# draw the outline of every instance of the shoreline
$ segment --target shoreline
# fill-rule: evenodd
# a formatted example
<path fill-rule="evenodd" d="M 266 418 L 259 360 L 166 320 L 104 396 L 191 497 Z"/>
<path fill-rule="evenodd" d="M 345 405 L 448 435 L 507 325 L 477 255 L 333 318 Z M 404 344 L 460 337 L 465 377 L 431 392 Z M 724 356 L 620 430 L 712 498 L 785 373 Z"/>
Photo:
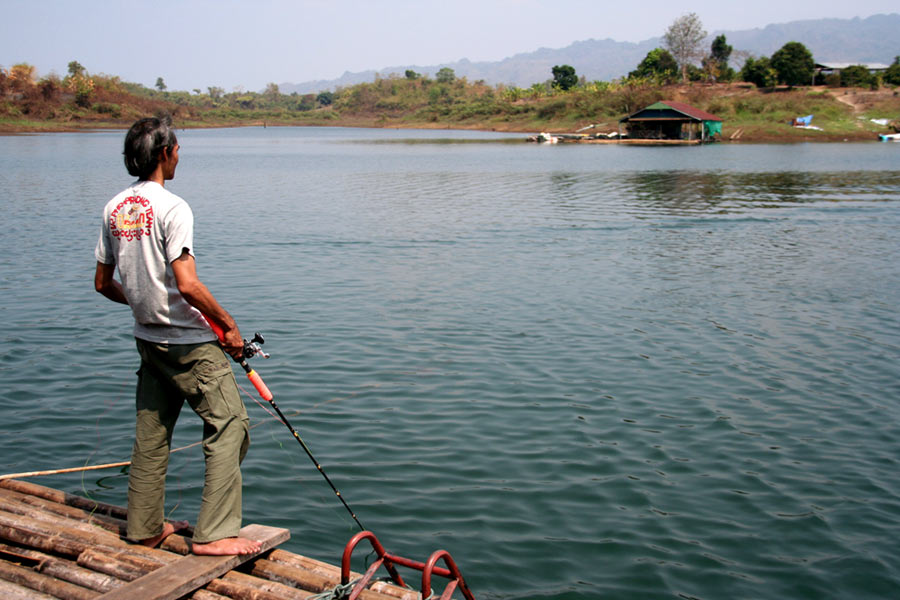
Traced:
<path fill-rule="evenodd" d="M 789 144 L 794 143 L 847 143 L 870 142 L 882 143 L 877 134 L 870 131 L 847 133 L 797 129 L 785 124 L 785 131 L 777 133 L 753 131 L 751 125 L 738 125 L 724 128 L 722 138 L 711 143 Z M 472 131 L 530 135 L 540 133 L 534 129 L 527 129 L 516 125 L 503 127 L 452 125 L 428 123 L 401 124 L 369 123 L 356 121 L 350 122 L 308 123 L 254 122 L 234 123 L 214 123 L 204 124 L 192 123 L 176 128 L 182 130 L 262 127 L 334 127 L 376 129 Z M 60 124 L 48 122 L 37 122 L 33 125 L 8 124 L 0 122 L 0 137 L 52 133 L 85 133 L 125 130 L 130 126 L 126 123 L 104 123 Z M 547 127 L 541 131 L 553 134 L 573 133 L 567 129 L 559 127 Z M 741 130 L 742 134 L 736 140 L 728 137 Z M 588 143 L 577 141 L 568 141 L 562 143 Z"/>

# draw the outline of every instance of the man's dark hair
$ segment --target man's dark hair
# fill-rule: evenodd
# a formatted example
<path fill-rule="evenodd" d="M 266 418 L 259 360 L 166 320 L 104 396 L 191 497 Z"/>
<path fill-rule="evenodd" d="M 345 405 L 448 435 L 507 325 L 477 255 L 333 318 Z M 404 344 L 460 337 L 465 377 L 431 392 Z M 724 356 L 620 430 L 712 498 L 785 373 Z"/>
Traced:
<path fill-rule="evenodd" d="M 170 119 L 145 118 L 134 123 L 126 135 L 124 147 L 124 161 L 129 174 L 143 180 L 147 180 L 157 167 L 159 154 L 165 149 L 172 151 L 177 144 L 177 140 Z"/>

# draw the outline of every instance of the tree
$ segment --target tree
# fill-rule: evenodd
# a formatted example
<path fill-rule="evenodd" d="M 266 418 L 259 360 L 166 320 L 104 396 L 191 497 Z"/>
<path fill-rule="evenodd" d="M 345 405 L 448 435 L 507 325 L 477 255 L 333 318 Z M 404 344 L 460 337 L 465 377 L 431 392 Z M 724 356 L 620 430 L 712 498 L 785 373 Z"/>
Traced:
<path fill-rule="evenodd" d="M 411 80 L 415 80 L 420 78 L 421 74 L 418 73 L 413 70 L 409 69 L 405 70 L 405 75 L 406 79 Z"/>
<path fill-rule="evenodd" d="M 435 78 L 438 83 L 452 83 L 456 79 L 455 73 L 453 69 L 448 67 L 443 67 L 436 74 Z"/>
<path fill-rule="evenodd" d="M 34 85 L 35 67 L 28 63 L 20 63 L 12 66 L 8 75 L 12 89 L 22 91 L 30 90 Z"/>
<path fill-rule="evenodd" d="M 220 87 L 212 86 L 207 88 L 209 97 L 214 100 L 220 99 L 224 94 L 224 89 Z"/>
<path fill-rule="evenodd" d="M 579 82 L 574 67 L 567 65 L 557 65 L 552 68 L 553 82 L 553 86 L 562 90 L 566 91 L 573 87 Z"/>
<path fill-rule="evenodd" d="M 640 77 L 656 79 L 662 83 L 669 83 L 674 80 L 679 70 L 677 62 L 670 52 L 661 48 L 655 48 L 649 52 L 636 69 L 628 74 L 628 78 L 636 78 Z"/>
<path fill-rule="evenodd" d="M 688 65 L 701 57 L 700 46 L 707 34 L 698 16 L 693 12 L 680 17 L 673 22 L 663 36 L 664 44 L 676 60 L 681 68 L 683 83 L 688 81 Z"/>
<path fill-rule="evenodd" d="M 853 65 L 843 69 L 840 74 L 841 87 L 863 87 L 871 85 L 874 78 L 866 67 L 862 65 Z"/>
<path fill-rule="evenodd" d="M 727 40 L 725 35 L 721 34 L 714 39 L 711 46 L 711 58 L 721 66 L 727 66 L 730 56 L 733 51 L 733 47 L 727 44 Z"/>
<path fill-rule="evenodd" d="M 900 56 L 896 56 L 893 62 L 886 71 L 883 77 L 884 82 L 890 85 L 900 85 Z"/>
<path fill-rule="evenodd" d="M 162 77 L 158 77 L 155 84 L 155 87 L 161 92 L 166 91 L 167 87 Z"/>
<path fill-rule="evenodd" d="M 709 57 L 703 58 L 703 70 L 713 79 L 717 81 L 730 81 L 734 76 L 734 71 L 730 67 L 728 63 L 731 55 L 733 51 L 733 47 L 727 44 L 726 36 L 723 34 L 716 37 L 712 43 Z"/>
<path fill-rule="evenodd" d="M 273 82 L 272 83 L 268 83 L 263 94 L 271 99 L 277 99 L 280 94 L 280 89 L 278 85 Z"/>
<path fill-rule="evenodd" d="M 742 81 L 753 83 L 760 88 L 770 87 L 774 86 L 777 80 L 777 74 L 770 64 L 770 60 L 766 57 L 762 57 L 755 59 L 752 57 L 748 57 L 740 73 Z"/>
<path fill-rule="evenodd" d="M 73 77 L 80 76 L 84 76 L 86 69 L 77 61 L 72 60 L 68 64 L 68 74 Z"/>
<path fill-rule="evenodd" d="M 800 42 L 788 42 L 771 56 L 771 65 L 777 74 L 778 81 L 791 87 L 801 84 L 811 83 L 815 68 L 815 63 L 811 52 Z"/>
<path fill-rule="evenodd" d="M 322 106 L 328 106 L 332 104 L 334 100 L 334 93 L 330 91 L 323 91 L 316 96 L 316 101 Z"/>

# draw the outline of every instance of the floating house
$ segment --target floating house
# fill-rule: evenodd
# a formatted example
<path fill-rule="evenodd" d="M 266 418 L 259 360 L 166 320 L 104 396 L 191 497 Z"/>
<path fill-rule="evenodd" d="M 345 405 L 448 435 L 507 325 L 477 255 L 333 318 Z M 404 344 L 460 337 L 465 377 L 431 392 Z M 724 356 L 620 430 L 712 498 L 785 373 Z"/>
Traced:
<path fill-rule="evenodd" d="M 672 101 L 659 101 L 637 112 L 622 118 L 619 122 L 619 137 L 635 141 L 643 140 L 661 143 L 696 144 L 713 141 L 715 135 L 722 133 L 722 120 L 711 114 L 684 103 Z M 622 131 L 623 126 L 626 131 Z"/>

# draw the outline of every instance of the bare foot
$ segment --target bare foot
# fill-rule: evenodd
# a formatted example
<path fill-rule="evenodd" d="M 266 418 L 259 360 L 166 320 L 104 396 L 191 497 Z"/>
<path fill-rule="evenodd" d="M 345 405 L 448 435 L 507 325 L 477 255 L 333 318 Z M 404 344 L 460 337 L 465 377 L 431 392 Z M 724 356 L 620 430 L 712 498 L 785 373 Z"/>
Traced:
<path fill-rule="evenodd" d="M 261 551 L 262 546 L 260 542 L 239 537 L 230 537 L 203 544 L 197 543 L 192 543 L 192 552 L 197 555 L 230 555 L 251 554 Z"/>
<path fill-rule="evenodd" d="M 145 546 L 153 548 L 157 546 L 166 538 L 170 535 L 178 531 L 188 528 L 190 524 L 186 521 L 175 521 L 173 522 L 165 522 L 161 533 L 156 536 L 139 540 L 138 543 Z"/>

